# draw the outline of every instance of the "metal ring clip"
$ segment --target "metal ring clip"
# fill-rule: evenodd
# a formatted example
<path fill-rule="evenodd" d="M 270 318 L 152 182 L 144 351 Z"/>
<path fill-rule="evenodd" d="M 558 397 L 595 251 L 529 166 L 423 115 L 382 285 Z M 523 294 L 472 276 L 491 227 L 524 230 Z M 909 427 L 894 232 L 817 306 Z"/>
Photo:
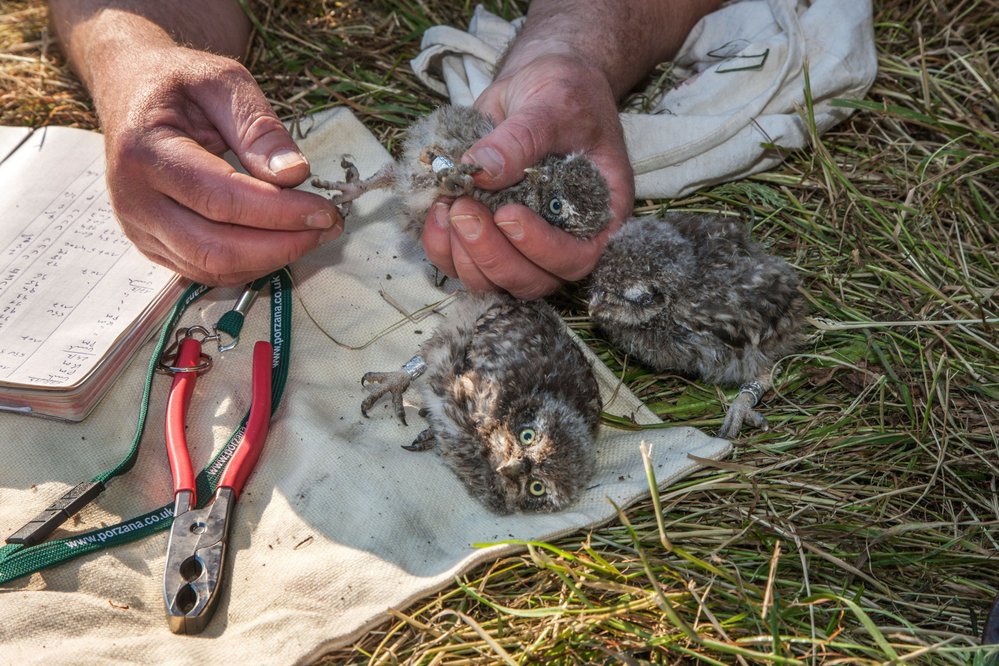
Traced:
<path fill-rule="evenodd" d="M 198 332 L 203 336 L 200 342 L 205 342 L 211 340 L 219 340 L 219 334 L 211 332 L 203 326 L 196 325 L 183 329 L 178 329 L 175 334 L 175 340 L 161 355 L 157 362 L 156 370 L 162 373 L 171 374 L 195 372 L 199 374 L 208 371 L 212 366 L 212 356 L 202 353 L 198 364 L 187 367 L 181 367 L 173 365 L 180 344 L 183 340 L 195 337 Z"/>

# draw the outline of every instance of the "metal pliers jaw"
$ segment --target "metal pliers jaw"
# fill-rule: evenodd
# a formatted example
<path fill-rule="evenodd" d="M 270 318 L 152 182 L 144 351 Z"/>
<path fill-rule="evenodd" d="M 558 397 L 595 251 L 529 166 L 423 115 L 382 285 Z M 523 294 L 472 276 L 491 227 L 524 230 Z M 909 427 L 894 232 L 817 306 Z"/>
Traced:
<path fill-rule="evenodd" d="M 218 488 L 212 501 L 202 509 L 190 509 L 190 493 L 182 490 L 175 502 L 175 515 L 169 539 L 164 576 L 164 599 L 168 623 L 172 632 L 182 634 L 201 633 L 212 617 L 220 592 L 219 587 L 224 574 L 229 527 L 236 498 L 233 488 Z"/>

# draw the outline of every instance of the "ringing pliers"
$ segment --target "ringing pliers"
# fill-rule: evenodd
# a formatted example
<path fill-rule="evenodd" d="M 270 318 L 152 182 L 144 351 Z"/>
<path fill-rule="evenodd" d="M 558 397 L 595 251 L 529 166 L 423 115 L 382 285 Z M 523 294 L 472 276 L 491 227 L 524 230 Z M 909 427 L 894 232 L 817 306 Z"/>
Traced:
<path fill-rule="evenodd" d="M 164 600 L 169 626 L 174 633 L 192 634 L 201 632 L 210 620 L 221 592 L 220 587 L 225 565 L 226 547 L 234 504 L 243 485 L 257 461 L 267 434 L 271 411 L 272 345 L 264 341 L 257 342 L 253 349 L 252 396 L 250 412 L 238 445 L 232 450 L 213 497 L 203 508 L 197 509 L 195 477 L 187 447 L 185 419 L 197 375 L 211 364 L 201 352 L 201 341 L 189 334 L 180 342 L 172 369 L 175 373 L 167 402 L 165 432 L 167 451 L 175 488 L 174 518 L 170 532 L 164 576 Z M 225 450 L 215 464 L 225 464 Z"/>

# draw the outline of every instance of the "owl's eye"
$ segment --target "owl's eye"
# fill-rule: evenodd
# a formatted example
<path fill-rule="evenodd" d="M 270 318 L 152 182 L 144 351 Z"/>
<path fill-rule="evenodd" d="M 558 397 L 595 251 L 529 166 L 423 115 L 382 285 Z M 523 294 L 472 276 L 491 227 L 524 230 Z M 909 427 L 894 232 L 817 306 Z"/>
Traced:
<path fill-rule="evenodd" d="M 527 487 L 528 491 L 532 496 L 539 497 L 544 496 L 547 491 L 546 485 L 541 480 L 535 479 L 531 479 L 528 483 Z"/>
<path fill-rule="evenodd" d="M 536 433 L 534 429 L 528 427 L 522 429 L 518 434 L 518 440 L 522 445 L 527 446 L 533 443 L 536 437 Z"/>
<path fill-rule="evenodd" d="M 556 216 L 561 215 L 563 207 L 563 203 L 561 199 L 557 197 L 551 199 L 548 205 L 548 209 L 550 213 Z"/>

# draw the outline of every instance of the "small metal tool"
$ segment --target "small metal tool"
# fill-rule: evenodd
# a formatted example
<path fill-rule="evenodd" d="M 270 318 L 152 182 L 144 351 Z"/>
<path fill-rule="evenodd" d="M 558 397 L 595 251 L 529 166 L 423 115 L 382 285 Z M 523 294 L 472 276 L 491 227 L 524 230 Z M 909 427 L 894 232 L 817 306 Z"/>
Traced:
<path fill-rule="evenodd" d="M 171 527 L 164 573 L 164 601 L 169 627 L 175 633 L 192 634 L 201 632 L 211 619 L 220 594 L 225 567 L 226 549 L 235 504 L 243 485 L 257 461 L 267 435 L 271 411 L 272 348 L 270 342 L 256 342 L 253 352 L 252 397 L 250 412 L 238 444 L 232 450 L 213 497 L 204 507 L 198 509 L 194 474 L 187 448 L 185 420 L 197 373 L 182 371 L 202 363 L 201 341 L 187 335 L 180 343 L 178 354 L 172 365 L 177 368 L 167 403 L 166 426 L 166 442 L 175 491 L 174 520 Z M 216 463 L 226 464 L 221 457 Z"/>

